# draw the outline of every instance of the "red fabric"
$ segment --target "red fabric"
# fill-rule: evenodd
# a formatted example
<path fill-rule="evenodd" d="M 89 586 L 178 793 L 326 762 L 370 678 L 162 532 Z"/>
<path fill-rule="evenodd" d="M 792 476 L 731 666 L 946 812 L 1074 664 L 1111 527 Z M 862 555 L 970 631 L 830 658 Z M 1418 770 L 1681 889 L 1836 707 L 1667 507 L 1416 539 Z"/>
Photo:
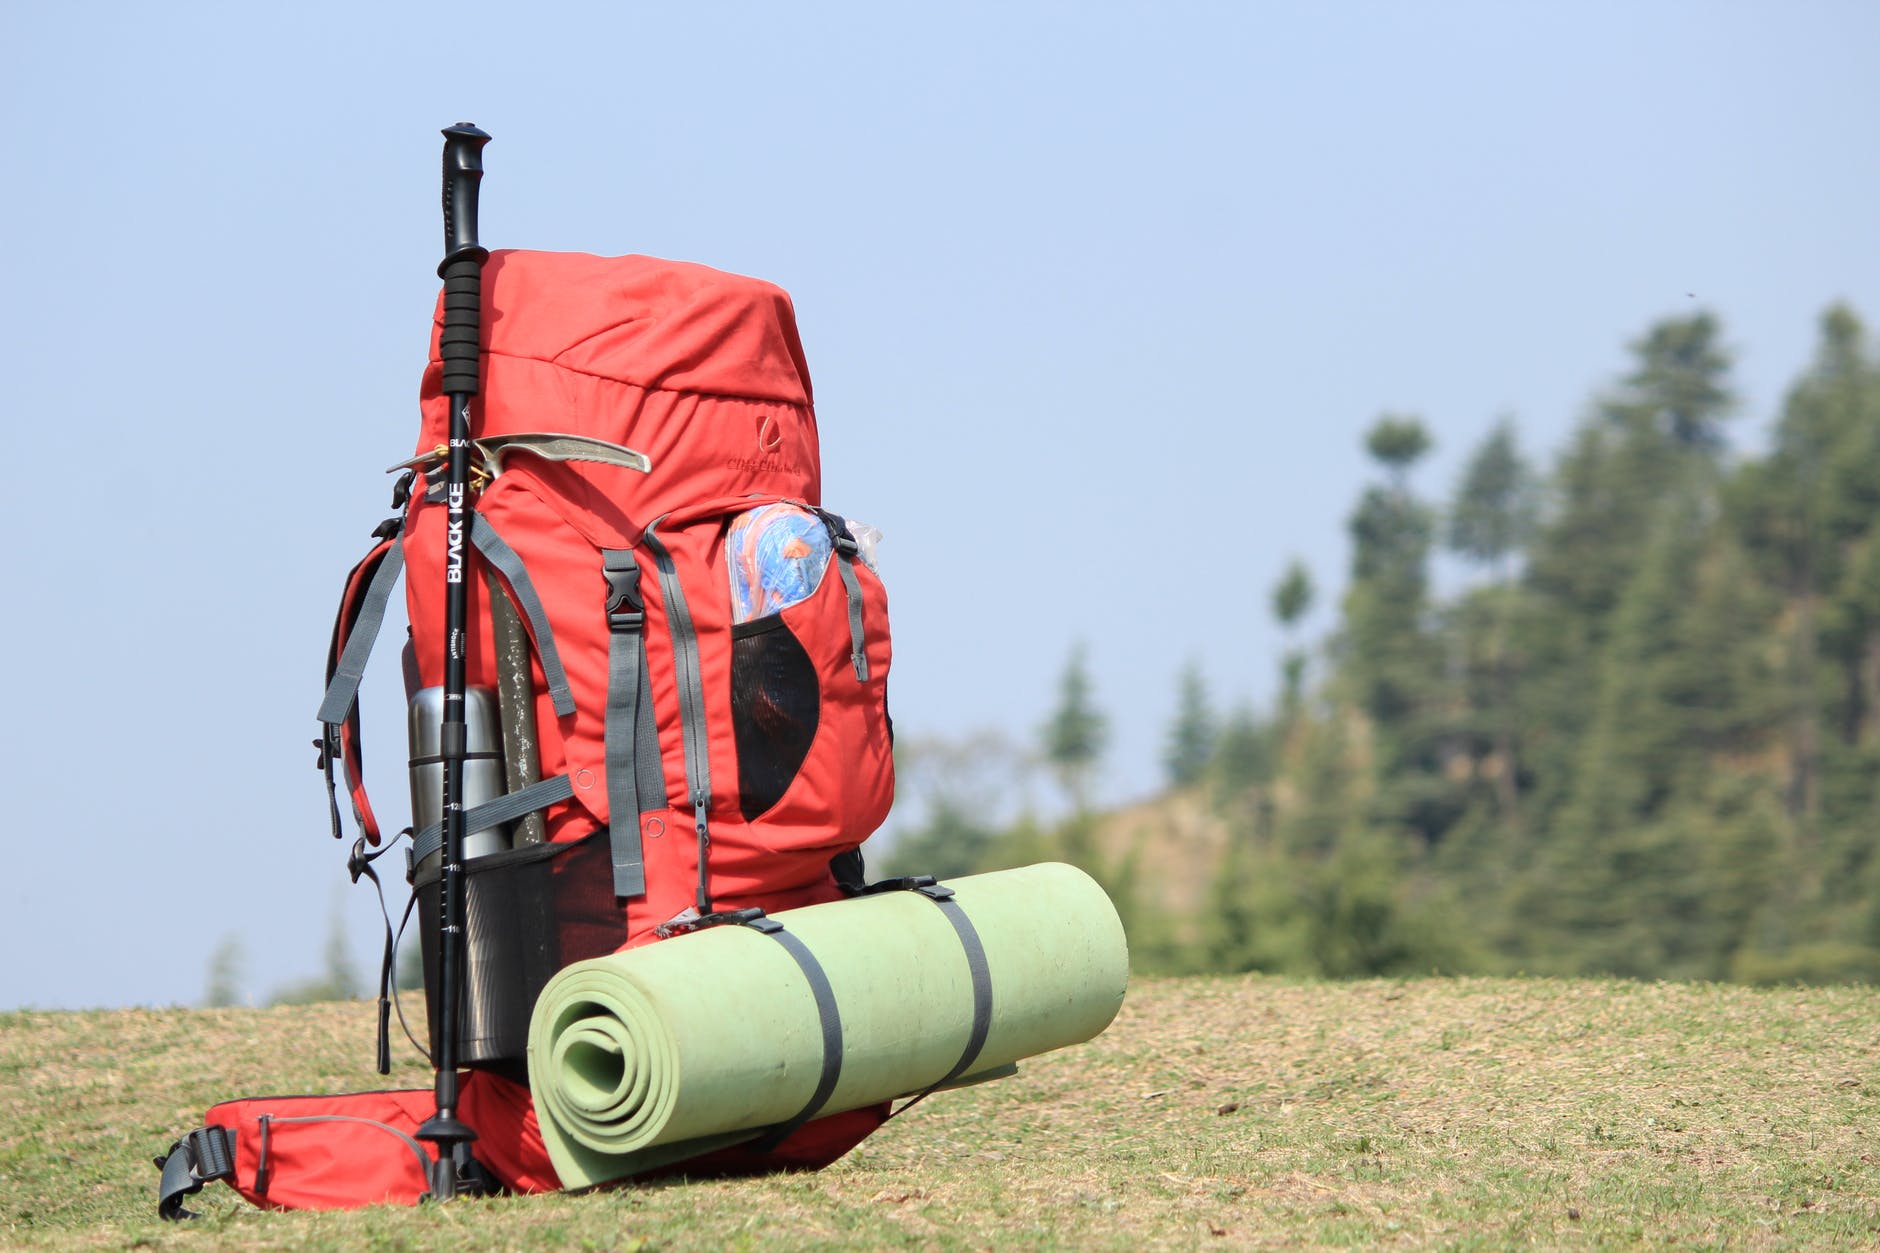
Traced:
<path fill-rule="evenodd" d="M 220 1103 L 207 1111 L 204 1124 L 232 1129 L 236 1134 L 235 1175 L 229 1184 L 255 1205 L 271 1209 L 353 1209 L 375 1204 L 414 1204 L 428 1189 L 427 1167 L 405 1138 L 435 1112 L 434 1093 L 427 1089 L 326 1095 L 246 1098 Z M 419 1145 L 429 1159 L 429 1146 Z"/>
<path fill-rule="evenodd" d="M 819 456 L 809 376 L 788 295 L 772 284 L 691 264 L 638 256 L 614 257 L 522 251 L 495 251 L 484 268 L 481 389 L 472 411 L 475 436 L 544 430 L 591 436 L 627 445 L 650 455 L 653 473 L 587 465 L 596 489 L 571 498 L 576 512 L 617 516 L 623 505 L 642 526 L 653 517 L 692 501 L 748 493 L 771 493 L 817 503 L 820 495 Z M 448 423 L 438 346 L 443 314 L 440 295 L 421 395 L 423 418 L 417 452 L 427 452 L 445 441 Z"/>
<path fill-rule="evenodd" d="M 380 1204 L 413 1205 L 429 1190 L 426 1169 L 407 1140 L 434 1111 L 434 1091 L 427 1088 L 342 1094 L 246 1098 L 220 1103 L 206 1112 L 205 1124 L 235 1131 L 235 1175 L 227 1183 L 253 1204 L 273 1210 L 341 1210 Z M 523 1193 L 553 1192 L 561 1187 L 544 1145 L 528 1088 L 493 1074 L 467 1071 L 462 1082 L 458 1115 L 478 1133 L 472 1155 L 508 1190 Z M 766 1154 L 735 1146 L 623 1182 L 624 1186 L 660 1175 L 719 1176 L 821 1169 L 843 1156 L 884 1122 L 889 1106 L 881 1104 L 808 1122 Z M 427 1157 L 434 1156 L 429 1145 L 419 1144 Z"/>

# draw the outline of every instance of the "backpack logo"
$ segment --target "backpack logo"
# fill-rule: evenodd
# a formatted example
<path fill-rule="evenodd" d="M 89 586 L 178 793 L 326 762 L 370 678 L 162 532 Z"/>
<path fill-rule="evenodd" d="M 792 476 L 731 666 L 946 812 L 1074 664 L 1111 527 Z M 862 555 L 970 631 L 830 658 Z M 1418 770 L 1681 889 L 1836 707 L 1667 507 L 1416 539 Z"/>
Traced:
<path fill-rule="evenodd" d="M 725 463 L 727 469 L 751 474 L 774 473 L 798 473 L 798 464 L 778 455 L 786 437 L 777 415 L 767 414 L 761 417 L 757 425 L 756 440 L 758 457 L 728 457 Z"/>
<path fill-rule="evenodd" d="M 447 557 L 446 580 L 449 584 L 463 582 L 464 558 L 463 546 L 464 536 L 463 507 L 464 493 L 462 484 L 451 483 L 448 488 L 447 511 Z"/>
<path fill-rule="evenodd" d="M 779 449 L 783 441 L 783 433 L 778 427 L 774 415 L 764 415 L 760 421 L 757 439 L 758 448 L 761 452 L 770 453 Z"/>

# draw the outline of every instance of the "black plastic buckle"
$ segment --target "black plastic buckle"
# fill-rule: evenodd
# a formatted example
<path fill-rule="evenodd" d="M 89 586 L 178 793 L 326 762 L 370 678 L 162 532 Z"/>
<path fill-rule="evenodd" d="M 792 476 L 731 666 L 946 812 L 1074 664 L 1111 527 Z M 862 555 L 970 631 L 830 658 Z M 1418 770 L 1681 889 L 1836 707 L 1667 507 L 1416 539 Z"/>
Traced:
<path fill-rule="evenodd" d="M 392 515 L 379 523 L 372 532 L 373 537 L 384 540 L 395 538 L 402 529 L 402 517 Z"/>
<path fill-rule="evenodd" d="M 193 1130 L 183 1138 L 191 1151 L 195 1175 L 205 1183 L 229 1177 L 234 1175 L 234 1145 L 232 1132 L 225 1128 L 204 1126 Z"/>
<path fill-rule="evenodd" d="M 896 891 L 913 891 L 937 902 L 953 900 L 955 893 L 951 888 L 939 883 L 933 875 L 920 875 L 885 880 L 869 885 L 862 889 L 861 896 Z"/>
<path fill-rule="evenodd" d="M 781 925 L 767 918 L 763 909 L 757 906 L 731 911 L 718 911 L 691 918 L 679 917 L 657 926 L 654 933 L 662 939 L 724 925 L 744 925 L 766 933 L 782 929 Z"/>
<path fill-rule="evenodd" d="M 838 553 L 851 557 L 859 553 L 859 545 L 849 532 L 847 520 L 831 511 L 815 507 L 813 511 L 823 524 L 834 548 Z"/>
<path fill-rule="evenodd" d="M 606 607 L 610 629 L 615 632 L 638 632 L 642 627 L 644 603 L 639 588 L 641 573 L 637 563 L 621 568 L 604 566 L 604 574 L 608 584 L 609 594 Z M 631 607 L 623 612 L 623 606 Z"/>
<path fill-rule="evenodd" d="M 931 875 L 917 875 L 883 880 L 869 885 L 862 889 L 862 895 L 871 895 L 885 892 L 919 890 L 937 885 L 937 879 Z"/>
<path fill-rule="evenodd" d="M 168 1153 L 153 1159 L 163 1175 L 159 1185 L 159 1217 L 169 1221 L 195 1218 L 195 1214 L 182 1206 L 183 1198 L 199 1191 L 205 1183 L 233 1177 L 235 1157 L 234 1135 L 231 1130 L 217 1126 L 195 1128 L 176 1141 Z"/>

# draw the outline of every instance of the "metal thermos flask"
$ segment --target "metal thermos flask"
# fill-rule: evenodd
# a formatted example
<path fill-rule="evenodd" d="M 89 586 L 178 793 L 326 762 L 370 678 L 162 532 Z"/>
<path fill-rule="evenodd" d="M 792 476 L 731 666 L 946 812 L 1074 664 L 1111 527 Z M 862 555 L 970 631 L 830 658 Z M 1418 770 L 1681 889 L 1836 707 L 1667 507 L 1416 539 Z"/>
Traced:
<path fill-rule="evenodd" d="M 444 765 L 440 750 L 445 688 L 435 685 L 418 690 L 409 704 L 410 781 L 414 832 L 420 832 L 442 819 Z M 497 697 L 492 689 L 472 686 L 465 691 L 466 758 L 463 769 L 462 803 L 465 811 L 505 794 L 505 780 Z M 469 860 L 510 848 L 508 831 L 500 824 L 464 833 L 463 856 Z M 441 850 L 428 855 L 414 868 L 420 872 L 439 863 Z"/>

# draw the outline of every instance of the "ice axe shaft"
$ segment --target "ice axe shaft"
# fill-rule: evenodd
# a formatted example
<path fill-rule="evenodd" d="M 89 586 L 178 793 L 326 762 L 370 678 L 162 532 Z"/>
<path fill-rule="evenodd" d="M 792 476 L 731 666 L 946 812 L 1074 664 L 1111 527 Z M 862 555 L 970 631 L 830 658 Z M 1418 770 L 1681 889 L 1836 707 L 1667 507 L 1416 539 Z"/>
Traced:
<path fill-rule="evenodd" d="M 512 599 L 496 574 L 486 571 L 486 584 L 489 591 L 491 627 L 497 674 L 497 692 L 504 760 L 505 790 L 513 794 L 537 782 L 541 774 L 529 636 Z M 547 839 L 542 811 L 536 810 L 515 821 L 512 842 L 517 845 L 542 843 Z"/>

